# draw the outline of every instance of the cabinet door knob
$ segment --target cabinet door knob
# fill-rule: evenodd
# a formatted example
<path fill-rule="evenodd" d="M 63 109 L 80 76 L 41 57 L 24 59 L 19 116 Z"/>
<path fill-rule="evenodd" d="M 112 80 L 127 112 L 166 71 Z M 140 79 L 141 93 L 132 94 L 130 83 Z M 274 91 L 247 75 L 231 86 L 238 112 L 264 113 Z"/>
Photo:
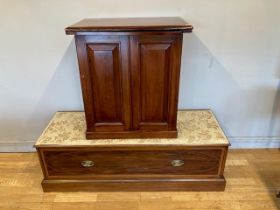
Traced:
<path fill-rule="evenodd" d="M 82 166 L 87 168 L 90 167 L 94 166 L 94 162 L 89 160 L 85 160 L 81 162 L 81 164 Z"/>
<path fill-rule="evenodd" d="M 182 160 L 172 160 L 171 163 L 171 165 L 175 167 L 179 167 L 184 165 L 184 161 Z"/>

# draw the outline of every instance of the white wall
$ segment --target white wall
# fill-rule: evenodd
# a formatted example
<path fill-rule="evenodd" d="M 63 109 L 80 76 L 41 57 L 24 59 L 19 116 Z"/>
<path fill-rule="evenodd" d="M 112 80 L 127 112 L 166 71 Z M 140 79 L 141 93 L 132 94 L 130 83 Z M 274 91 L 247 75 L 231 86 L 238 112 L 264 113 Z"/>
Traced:
<path fill-rule="evenodd" d="M 136 1 L 130 0 L 78 0 L 0 0 L 0 146 L 16 150 L 18 145 L 28 147 L 34 142 L 48 122 L 55 111 L 60 110 L 82 110 L 82 102 L 73 37 L 65 35 L 63 28 L 83 18 L 94 17 L 180 16 L 194 25 L 194 34 L 185 34 L 184 39 L 179 108 L 209 108 L 213 109 L 227 134 L 235 146 L 279 146 L 280 132 L 280 95 L 279 91 L 280 61 L 280 0 L 214 0 L 210 1 L 200 0 L 141 0 Z M 16 147 L 12 148 L 15 143 Z"/>

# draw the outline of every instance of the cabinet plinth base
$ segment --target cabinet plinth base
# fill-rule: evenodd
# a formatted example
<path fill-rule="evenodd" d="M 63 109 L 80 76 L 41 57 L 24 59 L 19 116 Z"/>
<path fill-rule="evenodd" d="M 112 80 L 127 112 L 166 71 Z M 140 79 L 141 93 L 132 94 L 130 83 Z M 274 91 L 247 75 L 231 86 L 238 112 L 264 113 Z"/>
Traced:
<path fill-rule="evenodd" d="M 42 182 L 42 187 L 45 192 L 66 192 L 91 191 L 95 192 L 102 191 L 212 191 L 222 191 L 225 189 L 226 181 L 223 175 L 229 143 L 218 123 L 211 111 L 207 110 L 192 110 L 188 111 L 179 111 L 178 120 L 178 137 L 170 139 L 166 138 L 147 138 L 147 132 L 143 132 L 141 138 L 135 139 L 121 139 L 117 136 L 120 139 L 89 140 L 85 139 L 86 128 L 84 112 L 60 112 L 56 114 L 37 142 L 35 146 L 37 150 L 44 178 Z M 162 133 L 171 136 L 177 134 L 176 130 Z M 130 138 L 135 137 L 132 132 Z M 154 132 L 150 132 L 151 137 Z M 139 138 L 139 133 L 136 134 Z"/>
<path fill-rule="evenodd" d="M 44 192 L 53 192 L 55 191 L 60 192 L 83 191 L 146 191 L 224 191 L 226 185 L 226 181 L 223 176 L 222 178 L 204 179 L 161 179 L 153 180 L 149 179 L 137 180 L 130 179 L 132 180 L 42 180 L 42 186 Z"/>
<path fill-rule="evenodd" d="M 91 132 L 87 131 L 86 134 L 86 139 L 90 139 L 88 140 L 95 139 L 105 139 L 109 137 L 109 138 L 114 139 L 130 139 L 149 138 L 177 138 L 178 134 L 178 133 L 175 129 L 175 131 L 137 131 L 117 132 Z"/>

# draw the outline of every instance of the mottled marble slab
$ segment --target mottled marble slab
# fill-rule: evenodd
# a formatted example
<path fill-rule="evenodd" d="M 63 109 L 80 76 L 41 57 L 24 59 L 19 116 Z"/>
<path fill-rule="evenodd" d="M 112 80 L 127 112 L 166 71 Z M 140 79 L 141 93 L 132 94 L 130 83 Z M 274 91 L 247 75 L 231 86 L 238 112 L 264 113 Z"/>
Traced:
<path fill-rule="evenodd" d="M 228 140 L 211 110 L 185 110 L 178 112 L 178 121 L 177 125 L 178 131 L 178 138 L 174 138 L 168 139 L 166 138 L 156 139 L 106 139 L 86 140 L 85 133 L 86 125 L 84 112 L 57 112 L 54 116 L 49 124 L 37 141 L 35 146 L 53 145 L 66 146 L 79 146 L 88 145 L 92 146 L 113 145 L 155 145 L 160 145 L 164 144 L 173 145 L 198 146 L 205 145 L 229 145 Z"/>

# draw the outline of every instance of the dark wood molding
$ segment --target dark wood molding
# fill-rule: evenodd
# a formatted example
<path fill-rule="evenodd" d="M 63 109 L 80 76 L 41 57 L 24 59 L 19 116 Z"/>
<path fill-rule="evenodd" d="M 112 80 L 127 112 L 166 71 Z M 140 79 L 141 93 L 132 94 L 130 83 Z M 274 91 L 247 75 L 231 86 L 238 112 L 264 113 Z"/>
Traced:
<path fill-rule="evenodd" d="M 226 183 L 224 177 L 213 179 L 155 179 L 135 180 L 131 179 L 123 180 L 43 180 L 42 185 L 44 192 L 52 192 L 59 191 L 57 192 L 86 191 L 135 191 L 224 191 Z"/>
<path fill-rule="evenodd" d="M 192 32 L 193 26 L 187 23 L 182 19 L 178 17 L 147 17 L 145 18 L 105 18 L 85 19 L 80 21 L 75 24 L 70 26 L 65 29 L 66 34 L 70 35 L 83 32 L 126 32 L 149 31 L 173 31 L 188 32 Z"/>
<path fill-rule="evenodd" d="M 114 132 L 91 132 L 87 131 L 86 134 L 87 139 L 104 139 L 108 138 L 109 135 L 110 137 L 111 138 L 122 139 L 127 138 L 131 139 L 146 138 L 176 138 L 178 134 L 177 135 L 177 130 L 173 131 L 140 131 Z"/>

